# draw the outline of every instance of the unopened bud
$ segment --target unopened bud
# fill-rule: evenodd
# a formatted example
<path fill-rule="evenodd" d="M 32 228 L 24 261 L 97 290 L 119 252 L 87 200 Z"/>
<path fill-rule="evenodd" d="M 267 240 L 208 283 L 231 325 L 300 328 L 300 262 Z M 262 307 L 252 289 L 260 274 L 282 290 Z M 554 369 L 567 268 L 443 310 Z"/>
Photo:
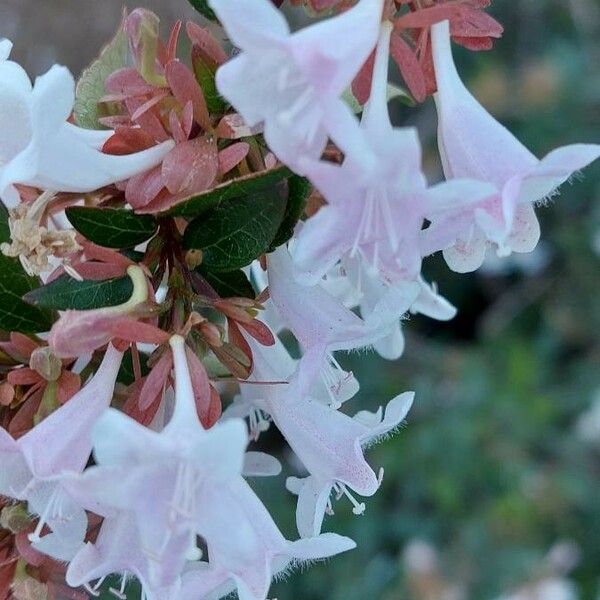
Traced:
<path fill-rule="evenodd" d="M 24 504 L 20 503 L 12 505 L 6 506 L 0 511 L 0 527 L 14 534 L 17 534 L 27 530 L 31 524 L 31 518 Z"/>
<path fill-rule="evenodd" d="M 254 317 L 253 315 L 249 314 L 250 310 L 237 306 L 228 300 L 222 300 L 213 304 L 215 308 L 224 315 L 238 322 L 245 323 L 251 323 Z"/>
<path fill-rule="evenodd" d="M 202 336 L 208 344 L 212 347 L 218 347 L 222 346 L 223 342 L 221 332 L 219 328 L 214 324 L 210 322 L 206 321 L 201 323 L 198 329 Z"/>
<path fill-rule="evenodd" d="M 0 385 L 0 406 L 10 406 L 15 398 L 15 392 L 14 388 L 10 383 L 6 382 L 2 382 Z"/>
<path fill-rule="evenodd" d="M 202 262 L 203 258 L 203 254 L 201 250 L 197 249 L 191 249 L 186 253 L 185 257 L 185 261 L 188 268 L 192 270 L 199 266 Z"/>
<path fill-rule="evenodd" d="M 29 366 L 47 381 L 55 381 L 60 377 L 62 369 L 62 361 L 54 354 L 48 346 L 35 349 L 32 353 L 29 362 Z"/>

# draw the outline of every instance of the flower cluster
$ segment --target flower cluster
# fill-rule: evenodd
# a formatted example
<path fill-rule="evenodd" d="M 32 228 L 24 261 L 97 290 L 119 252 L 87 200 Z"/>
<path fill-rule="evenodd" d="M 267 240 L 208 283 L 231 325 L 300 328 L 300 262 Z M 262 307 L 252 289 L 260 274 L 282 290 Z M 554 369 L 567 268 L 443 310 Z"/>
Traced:
<path fill-rule="evenodd" d="M 162 40 L 157 16 L 143 8 L 126 15 L 115 37 L 77 84 L 67 69 L 58 65 L 32 83 L 22 68 L 10 59 L 11 42 L 0 40 L 0 196 L 6 208 L 0 212 L 0 305 L 0 426 L 0 552 L 0 596 L 17 598 L 86 598 L 106 591 L 125 599 L 130 578 L 139 580 L 145 600 L 212 599 L 236 592 L 242 600 L 265 600 L 273 579 L 299 563 L 327 558 L 356 547 L 352 539 L 323 531 L 339 500 L 357 516 L 382 485 L 384 473 L 367 462 L 365 449 L 400 428 L 413 402 L 413 392 L 400 393 L 375 412 L 345 409 L 359 398 L 359 381 L 338 362 L 341 353 L 371 347 L 391 361 L 404 353 L 401 320 L 410 313 L 448 321 L 457 311 L 421 274 L 423 260 L 439 251 L 456 273 L 477 270 L 490 250 L 502 257 L 535 249 L 541 231 L 534 211 L 574 174 L 600 156 L 600 145 L 566 145 L 538 159 L 478 103 L 461 81 L 452 57 L 452 40 L 471 50 L 489 49 L 503 28 L 485 12 L 488 0 L 305 0 L 310 15 L 325 17 L 293 33 L 277 3 L 269 0 L 212 0 L 194 3 L 205 16 L 221 24 L 235 50 L 231 58 L 211 28 L 188 22 L 184 30 L 192 49 L 189 63 L 178 58 L 181 22 Z M 430 186 L 424 174 L 418 131 L 393 125 L 388 110 L 390 59 L 398 66 L 415 101 L 434 96 L 439 121 L 438 140 L 445 181 Z M 272 425 L 282 434 L 297 460 L 284 485 L 297 499 L 297 540 L 287 541 L 253 489 L 252 477 L 277 477 L 283 469 L 276 457 L 251 448 Z"/>

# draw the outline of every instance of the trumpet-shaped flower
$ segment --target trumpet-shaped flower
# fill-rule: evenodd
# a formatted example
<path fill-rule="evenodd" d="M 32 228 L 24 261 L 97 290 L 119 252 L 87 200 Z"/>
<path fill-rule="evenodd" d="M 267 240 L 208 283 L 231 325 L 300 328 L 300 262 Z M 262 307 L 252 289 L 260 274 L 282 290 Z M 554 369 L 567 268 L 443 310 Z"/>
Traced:
<path fill-rule="evenodd" d="M 384 358 L 391 360 L 397 359 L 403 354 L 405 343 L 400 322 L 407 313 L 424 315 L 443 322 L 452 319 L 456 314 L 456 308 L 438 293 L 434 286 L 428 285 L 421 276 L 411 281 L 402 281 L 389 285 L 382 281 L 374 274 L 358 259 L 346 259 L 341 265 L 346 277 L 351 283 L 353 296 L 363 318 L 369 322 L 379 320 L 381 327 L 387 331 L 386 335 L 374 343 L 374 349 Z"/>
<path fill-rule="evenodd" d="M 379 277 L 389 282 L 414 279 L 420 273 L 422 257 L 420 240 L 425 220 L 450 206 L 469 204 L 489 196 L 495 190 L 491 185 L 468 179 L 448 182 L 429 188 L 421 168 L 421 147 L 415 128 L 392 128 L 387 107 L 387 88 L 391 23 L 385 23 L 382 28 L 374 69 L 371 99 L 365 110 L 361 129 L 369 152 L 358 155 L 349 153 L 341 166 L 304 157 L 300 159 L 301 169 L 321 192 L 328 204 L 306 222 L 299 232 L 294 254 L 296 264 L 306 279 L 314 283 L 342 258 L 360 256 Z"/>
<path fill-rule="evenodd" d="M 122 354 L 110 346 L 99 369 L 90 382 L 62 407 L 51 414 L 27 434 L 15 441 L 4 429 L 0 429 L 0 453 L 2 464 L 0 472 L 0 494 L 28 502 L 30 512 L 40 516 L 34 533 L 30 536 L 35 548 L 62 560 L 69 560 L 83 541 L 87 527 L 87 519 L 83 508 L 71 497 L 63 484 L 63 476 L 67 473 L 79 473 L 84 469 L 92 451 L 92 429 L 98 418 L 111 402 L 116 378 L 121 362 Z M 41 536 L 45 524 L 51 529 L 52 533 Z"/>
<path fill-rule="evenodd" d="M 298 531 L 302 537 L 311 537 L 320 532 L 324 515 L 332 510 L 330 495 L 333 490 L 338 500 L 345 496 L 353 505 L 353 513 L 359 515 L 365 511 L 365 505 L 357 500 L 351 492 L 367 497 L 375 494 L 380 487 L 383 470 L 377 476 L 364 458 L 364 449 L 397 428 L 404 420 L 413 402 L 414 394 L 410 392 L 402 393 L 387 404 L 385 411 L 381 408 L 368 420 L 363 419 L 363 412 L 353 418 L 324 406 L 303 395 L 302 391 L 290 385 L 290 390 L 282 397 L 270 403 L 271 417 L 310 474 L 305 479 L 289 478 L 287 484 L 289 490 L 299 495 L 296 516 Z"/>
<path fill-rule="evenodd" d="M 227 30 L 232 40 L 243 52 L 218 69 L 217 78 L 218 91 L 234 105 L 249 126 L 255 126 L 262 122 L 267 143 L 280 160 L 295 169 L 300 169 L 299 156 L 319 158 L 329 136 L 345 151 L 359 143 L 355 118 L 340 97 L 349 86 L 375 46 L 382 14 L 383 0 L 362 0 L 353 8 L 340 15 L 323 21 L 292 34 L 282 15 L 269 0 L 210 0 L 210 4 Z"/>
<path fill-rule="evenodd" d="M 467 90 L 460 78 L 453 60 L 448 21 L 432 26 L 432 45 L 438 92 L 435 96 L 439 120 L 438 141 L 445 174 L 448 179 L 471 177 L 493 183 L 498 191 L 468 210 L 458 205 L 446 213 L 434 216 L 431 234 L 448 238 L 444 255 L 449 266 L 455 271 L 464 272 L 475 270 L 483 261 L 488 243 L 495 245 L 500 256 L 513 252 L 531 252 L 537 244 L 540 233 L 539 224 L 533 206 L 549 197 L 577 171 L 583 168 L 600 156 L 600 145 L 578 144 L 558 148 L 539 160 L 504 127 L 491 116 Z"/>
<path fill-rule="evenodd" d="M 92 596 L 98 596 L 98 590 L 107 577 L 112 574 L 121 574 L 120 588 L 112 590 L 116 597 L 123 597 L 128 576 L 135 576 L 141 584 L 145 600 L 177 600 L 181 582 L 177 579 L 165 585 L 153 581 L 153 557 L 145 553 L 140 543 L 140 538 L 134 515 L 126 511 L 118 511 L 105 518 L 95 543 L 89 542 L 82 546 L 70 562 L 66 575 L 66 582 L 73 587 L 86 587 Z M 172 546 L 189 540 L 182 540 L 175 537 L 169 542 Z M 171 556 L 167 546 L 166 561 Z"/>
<path fill-rule="evenodd" d="M 335 386 L 347 380 L 348 374 L 342 370 L 335 360 L 332 353 L 337 350 L 349 350 L 363 347 L 372 344 L 385 335 L 385 329 L 378 320 L 365 321 L 344 306 L 342 302 L 332 296 L 319 284 L 309 286 L 300 284 L 294 280 L 294 267 L 288 251 L 284 246 L 268 256 L 269 287 L 271 299 L 284 322 L 298 340 L 304 352 L 299 369 L 300 376 L 320 374 L 328 387 Z M 307 390 L 314 384 L 315 380 L 306 383 Z"/>
<path fill-rule="evenodd" d="M 293 542 L 286 540 L 262 503 L 245 481 L 240 478 L 226 484 L 225 490 L 212 490 L 213 497 L 206 503 L 207 509 L 201 513 L 200 528 L 209 548 L 210 563 L 197 563 L 183 576 L 182 597 L 191 600 L 205 600 L 209 598 L 219 598 L 236 588 L 240 600 L 265 600 L 273 577 L 285 571 L 294 563 L 322 559 L 353 549 L 356 545 L 351 539 L 336 534 L 328 533 Z M 223 520 L 223 514 L 230 516 Z"/>
<path fill-rule="evenodd" d="M 13 184 L 24 184 L 50 190 L 69 192 L 88 192 L 131 177 L 156 166 L 173 146 L 172 141 L 129 156 L 113 156 L 102 153 L 100 149 L 114 132 L 85 130 L 67 122 L 73 108 L 75 84 L 72 75 L 66 68 L 55 65 L 45 74 L 37 78 L 34 86 L 20 65 L 8 59 L 11 43 L 2 39 L 0 49 L 0 198 L 9 206 L 15 206 L 20 198 Z"/>
<path fill-rule="evenodd" d="M 365 460 L 363 449 L 400 425 L 411 407 L 414 394 L 409 392 L 400 395 L 389 402 L 384 414 L 382 409 L 368 421 L 361 417 L 353 419 L 318 400 L 313 392 L 319 366 L 317 362 L 311 362 L 293 372 L 284 372 L 276 347 L 263 348 L 262 353 L 254 352 L 259 345 L 248 338 L 255 359 L 253 376 L 257 379 L 241 386 L 241 396 L 238 400 L 238 410 L 242 407 L 251 408 L 270 418 L 308 471 L 310 476 L 303 480 L 291 479 L 291 490 L 300 493 L 297 516 L 298 529 L 302 537 L 310 537 L 319 534 L 325 511 L 331 509 L 329 497 L 333 489 L 339 497 L 345 496 L 352 502 L 355 515 L 363 512 L 365 506 L 355 499 L 351 491 L 363 496 L 373 496 L 380 486 L 380 479 Z M 269 382 L 260 386 L 259 381 Z"/>
<path fill-rule="evenodd" d="M 175 585 L 187 559 L 197 554 L 196 541 L 198 513 L 207 509 L 202 500 L 210 487 L 241 475 L 248 438 L 245 424 L 238 418 L 204 431 L 198 416 L 183 338 L 174 335 L 170 340 L 175 371 L 175 405 L 172 417 L 160 433 L 144 427 L 117 410 L 111 409 L 100 418 L 93 432 L 94 454 L 98 466 L 88 469 L 80 479 L 71 483 L 71 489 L 88 508 L 106 516 L 123 511 L 129 513 L 137 528 L 142 554 L 151 558 L 148 577 L 151 585 L 163 587 Z M 206 378 L 206 395 L 211 392 Z"/>
<path fill-rule="evenodd" d="M 261 433 L 269 428 L 271 421 L 265 400 L 270 397 L 274 386 L 281 388 L 281 384 L 287 384 L 300 362 L 292 357 L 278 336 L 274 345 L 268 347 L 256 342 L 251 336 L 242 334 L 250 346 L 254 360 L 254 367 L 248 381 L 250 385 L 242 386 L 241 391 L 224 413 L 224 418 L 249 418 L 251 439 L 257 440 Z M 359 391 L 359 384 L 352 372 L 344 371 L 330 354 L 324 357 L 318 376 L 314 377 L 310 389 L 310 397 L 325 406 L 337 409 Z M 312 377 L 312 372 L 307 376 L 307 381 Z"/>

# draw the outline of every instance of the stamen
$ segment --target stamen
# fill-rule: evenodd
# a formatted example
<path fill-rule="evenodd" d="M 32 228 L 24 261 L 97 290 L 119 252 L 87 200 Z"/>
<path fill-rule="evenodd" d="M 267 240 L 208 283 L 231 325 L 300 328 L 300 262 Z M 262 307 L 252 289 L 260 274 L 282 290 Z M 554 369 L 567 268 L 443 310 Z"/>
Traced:
<path fill-rule="evenodd" d="M 107 576 L 102 576 L 104 577 L 101 577 L 93 588 L 94 591 L 98 591 L 106 579 Z"/>
<path fill-rule="evenodd" d="M 118 590 L 114 588 L 109 588 L 109 592 L 114 596 L 120 600 L 127 600 L 127 595 L 125 594 L 125 590 L 127 583 L 127 574 L 125 571 L 122 575 L 120 588 Z"/>
<path fill-rule="evenodd" d="M 101 593 L 97 591 L 95 587 L 93 589 L 88 583 L 84 583 L 82 587 L 91 595 L 94 597 L 99 597 Z"/>
<path fill-rule="evenodd" d="M 353 507 L 352 512 L 356 515 L 361 515 L 365 513 L 366 507 L 366 503 L 359 503 L 349 491 L 345 485 L 340 483 L 335 483 L 333 487 L 337 494 L 336 499 L 339 500 L 345 495 L 350 501 Z"/>
<path fill-rule="evenodd" d="M 36 543 L 41 542 L 41 534 L 44 527 L 50 519 L 54 519 L 57 518 L 64 521 L 62 501 L 62 495 L 58 486 L 54 490 L 44 509 L 43 513 L 40 516 L 38 522 L 34 531 L 28 535 L 29 542 Z"/>
<path fill-rule="evenodd" d="M 269 429 L 271 420 L 269 415 L 265 414 L 262 410 L 256 408 L 252 408 L 248 416 L 249 420 L 250 438 L 256 442 L 259 438 L 261 434 Z"/>
<path fill-rule="evenodd" d="M 325 362 L 321 368 L 320 373 L 321 377 L 331 401 L 330 406 L 337 410 L 342 404 L 339 399 L 339 395 L 344 386 L 353 376 L 351 372 L 345 372 L 344 370 L 331 353 L 326 356 Z"/>

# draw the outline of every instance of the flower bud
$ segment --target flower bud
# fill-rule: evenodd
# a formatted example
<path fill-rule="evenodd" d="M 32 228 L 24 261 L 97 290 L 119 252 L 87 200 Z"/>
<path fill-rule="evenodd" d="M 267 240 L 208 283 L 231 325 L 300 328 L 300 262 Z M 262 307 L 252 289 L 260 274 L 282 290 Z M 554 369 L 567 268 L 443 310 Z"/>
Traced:
<path fill-rule="evenodd" d="M 14 388 L 10 383 L 6 382 L 2 382 L 0 385 L 0 406 L 10 406 L 13 401 L 15 396 L 15 392 Z"/>
<path fill-rule="evenodd" d="M 30 359 L 29 366 L 47 381 L 56 381 L 60 376 L 62 369 L 62 361 L 54 354 L 48 346 L 38 348 L 32 352 Z"/>
<path fill-rule="evenodd" d="M 14 534 L 17 534 L 27 530 L 31 524 L 31 518 L 23 503 L 16 504 L 5 506 L 0 513 L 0 527 L 9 531 Z"/>

